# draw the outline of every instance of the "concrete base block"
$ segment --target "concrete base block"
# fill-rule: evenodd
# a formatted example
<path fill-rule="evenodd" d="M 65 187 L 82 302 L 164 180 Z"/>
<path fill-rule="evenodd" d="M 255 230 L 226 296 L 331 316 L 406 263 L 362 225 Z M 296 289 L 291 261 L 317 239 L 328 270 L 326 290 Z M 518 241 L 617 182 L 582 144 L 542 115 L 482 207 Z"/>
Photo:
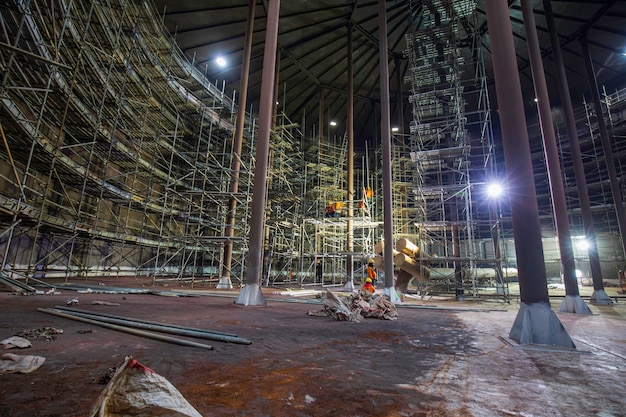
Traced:
<path fill-rule="evenodd" d="M 225 276 L 221 276 L 216 288 L 219 289 L 231 289 L 233 288 L 232 283 L 230 277 Z"/>
<path fill-rule="evenodd" d="M 575 345 L 557 316 L 547 302 L 527 303 L 521 302 L 519 311 L 509 335 L 510 338 L 517 341 L 521 345 L 527 345 L 531 344 L 536 345 L 561 346 L 576 349 Z"/>
<path fill-rule="evenodd" d="M 566 295 L 559 309 L 560 312 L 564 312 L 578 314 L 586 314 L 590 315 L 593 314 L 591 310 L 580 296 Z"/>
<path fill-rule="evenodd" d="M 344 291 L 349 292 L 354 292 L 355 290 L 355 286 L 353 280 L 354 279 L 350 279 L 344 284 L 343 289 Z"/>
<path fill-rule="evenodd" d="M 590 303 L 595 304 L 605 305 L 609 305 L 613 304 L 613 302 L 606 293 L 604 289 L 599 289 L 601 290 L 594 290 L 590 298 Z"/>
<path fill-rule="evenodd" d="M 383 295 L 387 296 L 391 302 L 396 303 L 402 302 L 401 301 L 400 296 L 399 296 L 394 287 L 385 287 L 383 290 Z"/>
<path fill-rule="evenodd" d="M 262 292 L 259 284 L 246 284 L 242 289 L 235 303 L 236 304 L 246 306 L 265 306 L 266 302 Z"/>

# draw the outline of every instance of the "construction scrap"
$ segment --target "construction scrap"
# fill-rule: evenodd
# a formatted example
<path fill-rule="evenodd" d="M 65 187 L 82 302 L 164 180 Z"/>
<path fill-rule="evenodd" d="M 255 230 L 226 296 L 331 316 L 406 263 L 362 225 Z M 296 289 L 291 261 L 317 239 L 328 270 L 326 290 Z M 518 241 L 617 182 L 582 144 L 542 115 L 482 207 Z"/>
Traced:
<path fill-rule="evenodd" d="M 46 326 L 41 328 L 26 330 L 20 332 L 16 335 L 22 337 L 29 339 L 43 338 L 48 341 L 56 339 L 56 335 L 64 333 L 62 329 L 57 329 L 53 327 Z"/>
<path fill-rule="evenodd" d="M 120 304 L 118 303 L 103 301 L 96 300 L 91 302 L 91 305 L 98 305 L 115 306 L 120 306 Z"/>
<path fill-rule="evenodd" d="M 394 303 L 385 296 L 374 295 L 368 292 L 364 291 L 345 296 L 338 296 L 327 289 L 326 295 L 323 301 L 324 308 L 320 311 L 309 311 L 307 315 L 316 316 L 329 316 L 341 321 L 346 321 L 359 322 L 362 317 L 367 318 L 376 318 L 390 320 L 395 320 L 398 315 L 397 310 Z"/>

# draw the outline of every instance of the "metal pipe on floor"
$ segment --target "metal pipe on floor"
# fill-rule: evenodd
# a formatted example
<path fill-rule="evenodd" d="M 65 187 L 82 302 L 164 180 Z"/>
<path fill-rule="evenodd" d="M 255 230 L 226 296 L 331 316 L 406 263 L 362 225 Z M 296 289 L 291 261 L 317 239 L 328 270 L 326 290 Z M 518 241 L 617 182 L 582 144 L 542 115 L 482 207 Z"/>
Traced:
<path fill-rule="evenodd" d="M 134 328 L 172 334 L 182 336 L 192 337 L 225 342 L 229 343 L 246 344 L 252 344 L 248 340 L 226 336 L 218 335 L 190 330 L 176 329 L 170 327 L 136 322 L 132 320 L 126 320 L 94 315 L 88 313 L 70 312 L 66 312 L 73 316 L 82 317 L 107 323 Z"/>
<path fill-rule="evenodd" d="M 41 312 L 69 319 L 83 322 L 127 333 L 169 343 L 185 346 L 197 347 L 205 349 L 212 350 L 212 346 L 182 339 L 178 339 L 173 337 L 157 334 L 145 331 L 107 323 L 76 316 L 52 309 L 37 308 L 37 310 Z"/>
<path fill-rule="evenodd" d="M 86 310 L 82 310 L 63 306 L 55 306 L 54 309 L 66 311 L 86 314 L 103 317 L 118 319 L 123 320 L 127 320 L 145 324 L 154 325 L 176 329 L 187 330 L 206 333 L 210 334 L 226 336 L 233 337 L 239 337 L 235 334 L 220 332 L 209 330 L 177 325 L 157 322 L 135 318 L 131 318 L 122 316 L 108 314 L 99 312 L 95 312 Z"/>

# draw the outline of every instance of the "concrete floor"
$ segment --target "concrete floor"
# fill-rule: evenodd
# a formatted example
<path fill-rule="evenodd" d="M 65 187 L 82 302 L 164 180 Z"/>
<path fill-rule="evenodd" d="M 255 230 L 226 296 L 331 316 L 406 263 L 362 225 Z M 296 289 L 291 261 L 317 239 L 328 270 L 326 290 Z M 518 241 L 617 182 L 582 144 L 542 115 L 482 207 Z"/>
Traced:
<path fill-rule="evenodd" d="M 310 317 L 307 312 L 322 309 L 317 299 L 281 295 L 275 290 L 265 290 L 268 307 L 240 307 L 233 304 L 237 291 L 198 291 L 194 297 L 177 297 L 142 294 L 82 294 L 62 289 L 60 295 L 17 296 L 1 291 L 0 341 L 22 330 L 51 326 L 65 331 L 52 341 L 33 340 L 33 347 L 16 353 L 46 356 L 45 365 L 30 374 L 0 374 L 0 416 L 86 416 L 104 387 L 100 381 L 109 368 L 119 365 L 128 354 L 169 380 L 203 416 L 544 416 L 626 416 L 626 300 L 611 306 L 590 305 L 593 316 L 556 313 L 577 347 L 575 351 L 537 346 L 520 347 L 507 337 L 519 307 L 497 301 L 459 302 L 443 299 L 415 300 L 399 307 L 398 321 L 364 319 L 359 323 L 339 322 L 327 317 Z M 80 303 L 77 308 L 237 334 L 252 341 L 248 346 L 201 340 L 214 346 L 214 351 L 170 344 L 41 313 L 36 308 L 57 306 L 78 295 Z M 133 280 L 110 284 L 146 288 L 146 284 Z M 114 302 L 120 306 L 92 305 L 93 301 Z M 558 310 L 559 300 L 553 301 L 552 308 Z M 160 290 L 185 290 L 171 286 Z"/>

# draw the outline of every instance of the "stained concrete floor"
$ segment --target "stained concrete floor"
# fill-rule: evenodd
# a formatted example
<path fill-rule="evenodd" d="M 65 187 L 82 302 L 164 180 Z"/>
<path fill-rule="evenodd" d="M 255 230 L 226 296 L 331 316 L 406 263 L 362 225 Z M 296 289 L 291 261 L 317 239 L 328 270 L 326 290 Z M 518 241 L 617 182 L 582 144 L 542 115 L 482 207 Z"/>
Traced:
<path fill-rule="evenodd" d="M 33 347 L 14 353 L 46 356 L 44 366 L 29 374 L 0 374 L 0 416 L 86 416 L 103 389 L 102 378 L 129 354 L 170 381 L 203 416 L 476 416 L 626 416 L 626 300 L 611 306 L 590 306 L 593 316 L 556 313 L 577 347 L 575 352 L 538 346 L 521 347 L 507 337 L 520 305 L 497 301 L 459 302 L 443 299 L 413 300 L 399 307 L 399 318 L 394 321 L 364 319 L 358 323 L 340 322 L 327 317 L 307 316 L 307 312 L 322 309 L 315 298 L 284 296 L 271 289 L 264 290 L 267 307 L 240 307 L 233 304 L 237 291 L 205 291 L 196 287 L 194 297 L 177 297 L 142 294 L 83 294 L 63 289 L 59 295 L 16 296 L 1 290 L 0 340 L 24 330 L 51 326 L 64 331 L 52 341 L 33 339 Z M 214 350 L 179 346 L 41 313 L 36 309 L 62 305 L 70 298 L 79 297 L 79 309 L 232 333 L 252 341 L 249 346 L 202 340 L 214 346 Z M 106 284 L 146 288 L 146 284 L 133 280 Z M 93 305 L 94 301 L 118 302 L 119 306 Z M 560 302 L 556 299 L 551 306 L 557 311 Z"/>

